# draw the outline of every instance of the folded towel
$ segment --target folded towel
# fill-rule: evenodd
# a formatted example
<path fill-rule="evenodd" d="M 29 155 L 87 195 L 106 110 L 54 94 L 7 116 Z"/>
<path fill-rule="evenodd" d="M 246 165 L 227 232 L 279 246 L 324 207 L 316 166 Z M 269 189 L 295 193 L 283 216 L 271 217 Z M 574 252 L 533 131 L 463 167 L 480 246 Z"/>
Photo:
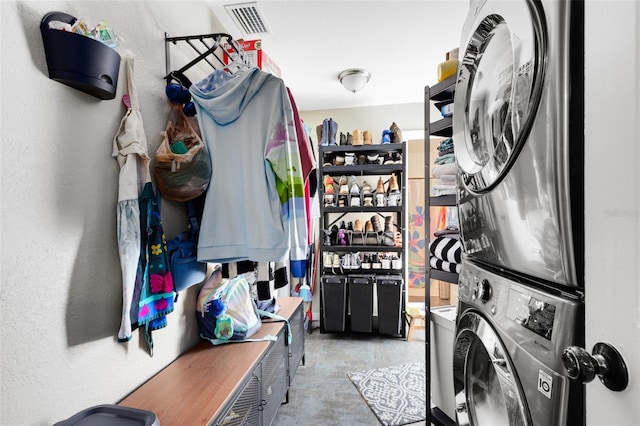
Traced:
<path fill-rule="evenodd" d="M 436 179 L 435 185 L 456 185 L 457 179 L 456 180 L 456 175 L 443 175 Z"/>
<path fill-rule="evenodd" d="M 454 161 L 453 163 L 448 163 L 439 165 L 435 165 L 431 170 L 431 176 L 437 178 L 443 175 L 457 175 L 457 165 Z"/>
<path fill-rule="evenodd" d="M 447 195 L 456 195 L 457 191 L 458 190 L 454 187 L 453 187 L 449 189 L 439 188 L 432 188 L 431 191 L 431 196 L 433 197 L 437 197 Z"/>
<path fill-rule="evenodd" d="M 448 262 L 459 263 L 461 262 L 462 246 L 461 242 L 457 239 L 446 237 L 438 237 L 429 242 L 429 248 L 431 255 Z"/>
<path fill-rule="evenodd" d="M 440 270 L 448 272 L 457 273 L 459 274 L 461 270 L 461 266 L 459 263 L 455 263 L 447 262 L 432 256 L 430 259 L 430 264 L 431 268 Z"/>
<path fill-rule="evenodd" d="M 447 154 L 455 153 L 454 152 L 454 147 L 448 147 L 450 148 L 442 149 L 438 148 L 438 155 L 441 156 Z"/>
<path fill-rule="evenodd" d="M 450 137 L 445 139 L 440 142 L 437 148 L 438 150 L 442 150 L 446 149 L 451 148 L 454 146 L 453 139 Z"/>
<path fill-rule="evenodd" d="M 457 226 L 448 226 L 443 229 L 438 229 L 434 232 L 434 236 L 437 237 L 442 236 L 446 236 L 459 239 L 459 227 Z"/>
<path fill-rule="evenodd" d="M 438 165 L 441 164 L 451 163 L 455 162 L 455 155 L 453 154 L 445 154 L 445 155 L 437 157 L 434 161 L 434 163 Z"/>

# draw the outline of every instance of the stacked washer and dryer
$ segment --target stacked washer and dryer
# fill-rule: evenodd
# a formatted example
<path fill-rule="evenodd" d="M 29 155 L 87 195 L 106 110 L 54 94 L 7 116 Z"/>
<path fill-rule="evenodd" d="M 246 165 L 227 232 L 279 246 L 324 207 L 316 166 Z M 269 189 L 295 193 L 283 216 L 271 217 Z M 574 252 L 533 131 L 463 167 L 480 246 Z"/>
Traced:
<path fill-rule="evenodd" d="M 458 424 L 479 426 L 562 425 L 584 424 L 584 385 L 569 379 L 563 363 L 563 351 L 570 346 L 584 346 L 583 102 L 583 64 L 584 15 L 582 2 L 557 0 L 472 0 L 462 36 L 459 67 L 454 104 L 454 141 L 459 170 L 458 208 L 464 251 L 464 264 L 459 280 L 459 301 L 454 350 L 454 386 Z"/>

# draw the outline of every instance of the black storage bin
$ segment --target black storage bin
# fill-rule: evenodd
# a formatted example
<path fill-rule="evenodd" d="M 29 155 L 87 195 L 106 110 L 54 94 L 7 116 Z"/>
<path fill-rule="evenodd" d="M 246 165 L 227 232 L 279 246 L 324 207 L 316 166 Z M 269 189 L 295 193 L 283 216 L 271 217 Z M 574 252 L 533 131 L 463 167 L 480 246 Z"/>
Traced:
<path fill-rule="evenodd" d="M 403 280 L 401 276 L 391 275 L 387 276 L 378 276 L 377 281 L 378 317 L 378 329 L 381 334 L 386 334 L 397 335 L 401 333 L 402 294 Z"/>
<path fill-rule="evenodd" d="M 346 288 L 347 280 L 345 276 L 339 276 L 331 275 L 322 277 L 322 302 L 324 310 L 323 318 L 325 331 L 345 331 L 346 313 Z"/>
<path fill-rule="evenodd" d="M 372 332 L 373 300 L 373 280 L 371 276 L 349 276 L 349 292 L 351 319 L 351 331 L 358 332 Z"/>
<path fill-rule="evenodd" d="M 72 24 L 76 21 L 76 17 L 60 12 L 51 12 L 43 17 L 40 27 L 42 35 L 48 70 L 49 78 L 89 94 L 103 100 L 114 99 L 116 92 L 121 56 L 112 48 L 94 39 L 78 34 L 48 28 L 49 21 L 59 21 Z"/>

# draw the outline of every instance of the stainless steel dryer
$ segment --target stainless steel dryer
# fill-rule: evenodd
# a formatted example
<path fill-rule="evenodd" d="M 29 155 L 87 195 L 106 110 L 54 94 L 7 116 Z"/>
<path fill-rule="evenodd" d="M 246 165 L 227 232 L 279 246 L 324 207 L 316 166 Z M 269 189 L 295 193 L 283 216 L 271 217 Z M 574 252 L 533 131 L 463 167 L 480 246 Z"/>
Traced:
<path fill-rule="evenodd" d="M 582 425 L 584 420 L 583 386 L 567 379 L 561 353 L 567 347 L 581 341 L 580 332 L 575 330 L 576 319 L 582 314 L 580 301 L 554 296 L 506 279 L 465 261 L 459 280 L 459 313 L 454 346 L 454 385 L 457 421 L 459 425 L 494 426 L 539 426 Z"/>
<path fill-rule="evenodd" d="M 530 280 L 574 289 L 583 287 L 583 34 L 583 6 L 581 1 L 535 0 L 482 0 L 473 2 L 463 30 L 459 57 L 460 63 L 454 102 L 453 137 L 460 172 L 459 187 L 459 215 L 465 251 L 471 260 Z"/>

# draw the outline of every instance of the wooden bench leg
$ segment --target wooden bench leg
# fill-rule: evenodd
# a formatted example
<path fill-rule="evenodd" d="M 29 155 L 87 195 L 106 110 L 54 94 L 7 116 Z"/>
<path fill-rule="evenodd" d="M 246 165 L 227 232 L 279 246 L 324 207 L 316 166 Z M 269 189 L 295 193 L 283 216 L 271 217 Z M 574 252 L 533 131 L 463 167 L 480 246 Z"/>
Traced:
<path fill-rule="evenodd" d="M 420 326 L 416 325 L 418 321 L 423 321 L 424 323 L 424 317 L 422 316 L 409 316 L 409 328 L 407 336 L 407 340 L 408 342 L 412 341 L 414 331 L 419 328 L 420 329 L 424 328 L 424 325 Z"/>

